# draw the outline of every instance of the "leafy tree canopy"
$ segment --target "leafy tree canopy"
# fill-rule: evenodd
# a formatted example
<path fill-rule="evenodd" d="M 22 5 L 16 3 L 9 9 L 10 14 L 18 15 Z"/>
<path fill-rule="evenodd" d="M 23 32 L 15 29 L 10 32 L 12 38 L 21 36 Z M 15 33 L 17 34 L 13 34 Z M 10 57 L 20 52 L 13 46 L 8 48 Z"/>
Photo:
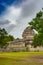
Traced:
<path fill-rule="evenodd" d="M 9 41 L 13 41 L 14 39 L 14 37 L 10 35 L 8 35 L 7 31 L 3 28 L 2 30 L 0 27 L 0 47 L 2 48 L 7 46 Z"/>
<path fill-rule="evenodd" d="M 33 20 L 28 24 L 30 24 L 32 29 L 34 29 L 38 32 L 41 32 L 42 34 L 43 30 L 43 11 L 39 11 L 41 12 L 37 13 L 35 18 L 33 18 Z"/>
<path fill-rule="evenodd" d="M 32 29 L 34 29 L 39 33 L 34 36 L 33 44 L 32 45 L 36 47 L 37 46 L 43 46 L 43 10 L 42 10 L 38 13 L 37 13 L 35 18 L 32 18 L 34 19 L 30 22 L 29 23 Z"/>

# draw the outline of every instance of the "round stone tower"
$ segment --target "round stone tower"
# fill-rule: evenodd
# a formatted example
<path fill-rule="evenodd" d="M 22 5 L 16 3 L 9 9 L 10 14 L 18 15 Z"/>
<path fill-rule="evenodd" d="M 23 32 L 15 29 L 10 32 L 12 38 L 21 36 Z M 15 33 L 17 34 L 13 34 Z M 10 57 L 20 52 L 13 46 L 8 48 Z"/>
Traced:
<path fill-rule="evenodd" d="M 22 35 L 23 39 L 25 43 L 25 46 L 30 45 L 32 44 L 34 37 L 35 33 L 34 30 L 31 29 L 29 25 L 24 31 Z"/>
<path fill-rule="evenodd" d="M 22 35 L 23 39 L 33 39 L 35 33 L 34 30 L 31 29 L 29 25 L 24 31 Z"/>

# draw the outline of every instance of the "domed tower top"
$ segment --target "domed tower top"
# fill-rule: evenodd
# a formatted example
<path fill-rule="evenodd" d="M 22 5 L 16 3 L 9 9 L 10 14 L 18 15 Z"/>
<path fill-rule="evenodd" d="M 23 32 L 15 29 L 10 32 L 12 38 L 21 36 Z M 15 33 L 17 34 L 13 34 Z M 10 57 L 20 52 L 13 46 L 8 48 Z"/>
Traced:
<path fill-rule="evenodd" d="M 31 29 L 29 25 L 24 31 L 22 35 L 23 39 L 33 39 L 35 33 L 34 30 Z"/>

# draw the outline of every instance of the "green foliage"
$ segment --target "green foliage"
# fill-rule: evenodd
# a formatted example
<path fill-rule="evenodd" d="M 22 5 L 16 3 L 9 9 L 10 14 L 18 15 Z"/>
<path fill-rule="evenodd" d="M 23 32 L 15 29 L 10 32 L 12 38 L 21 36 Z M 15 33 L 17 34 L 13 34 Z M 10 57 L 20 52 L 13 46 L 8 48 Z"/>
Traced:
<path fill-rule="evenodd" d="M 7 31 L 3 28 L 2 30 L 0 27 L 0 47 L 2 48 L 7 46 L 9 41 L 10 41 L 14 40 L 13 36 L 9 35 L 8 35 Z"/>
<path fill-rule="evenodd" d="M 35 47 L 39 46 L 43 46 L 43 33 L 38 33 L 40 34 L 36 34 L 34 37 L 33 44 L 31 44 Z"/>
<path fill-rule="evenodd" d="M 41 11 L 38 13 L 37 13 L 35 18 L 29 23 L 31 27 L 31 29 L 34 29 L 39 33 L 34 36 L 33 44 L 31 44 L 35 47 L 39 46 L 43 46 L 43 10 Z"/>
<path fill-rule="evenodd" d="M 28 24 L 30 24 L 32 29 L 34 29 L 38 32 L 42 32 L 43 34 L 43 12 L 41 11 L 38 13 L 37 13 L 36 17 Z"/>
<path fill-rule="evenodd" d="M 19 40 L 19 38 L 15 38 L 18 40 Z"/>
<path fill-rule="evenodd" d="M 0 36 L 4 36 L 8 34 L 6 30 L 3 28 L 2 30 L 0 27 Z"/>
<path fill-rule="evenodd" d="M 14 39 L 15 38 L 11 35 L 9 35 L 8 38 L 9 41 L 13 41 Z"/>

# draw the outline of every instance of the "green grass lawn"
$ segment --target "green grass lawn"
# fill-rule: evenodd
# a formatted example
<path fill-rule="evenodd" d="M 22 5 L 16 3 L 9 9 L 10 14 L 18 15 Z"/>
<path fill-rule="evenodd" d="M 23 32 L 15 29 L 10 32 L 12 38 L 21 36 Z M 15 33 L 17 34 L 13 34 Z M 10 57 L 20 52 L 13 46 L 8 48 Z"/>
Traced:
<path fill-rule="evenodd" d="M 0 65 L 43 65 L 43 52 L 0 52 Z"/>

